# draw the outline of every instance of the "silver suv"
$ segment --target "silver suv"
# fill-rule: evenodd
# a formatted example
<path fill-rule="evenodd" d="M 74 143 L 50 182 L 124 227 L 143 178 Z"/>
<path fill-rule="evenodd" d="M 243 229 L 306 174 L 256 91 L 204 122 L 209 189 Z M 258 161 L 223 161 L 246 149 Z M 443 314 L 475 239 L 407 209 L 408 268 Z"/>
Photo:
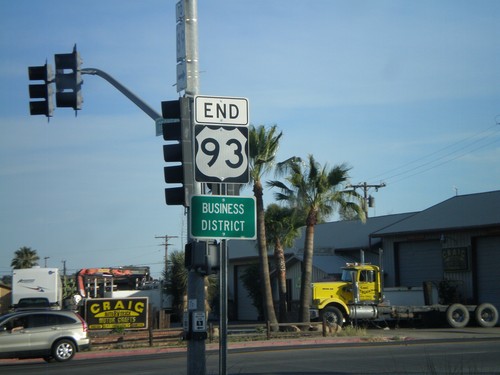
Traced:
<path fill-rule="evenodd" d="M 26 310 L 7 314 L 0 317 L 0 358 L 34 358 L 41 357 L 48 362 L 55 361 L 62 362 L 70 360 L 76 352 L 89 348 L 88 328 L 86 322 L 77 314 L 71 311 L 45 310 Z"/>

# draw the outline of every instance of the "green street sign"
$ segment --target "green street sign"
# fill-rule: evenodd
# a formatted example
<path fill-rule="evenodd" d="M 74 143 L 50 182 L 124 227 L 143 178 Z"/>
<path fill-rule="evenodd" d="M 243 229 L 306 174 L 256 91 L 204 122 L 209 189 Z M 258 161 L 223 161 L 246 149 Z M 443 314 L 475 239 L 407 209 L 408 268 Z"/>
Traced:
<path fill-rule="evenodd" d="M 227 196 L 209 195 L 196 195 L 191 198 L 190 214 L 191 216 L 191 237 L 199 239 L 256 239 L 256 203 L 254 197 Z"/>

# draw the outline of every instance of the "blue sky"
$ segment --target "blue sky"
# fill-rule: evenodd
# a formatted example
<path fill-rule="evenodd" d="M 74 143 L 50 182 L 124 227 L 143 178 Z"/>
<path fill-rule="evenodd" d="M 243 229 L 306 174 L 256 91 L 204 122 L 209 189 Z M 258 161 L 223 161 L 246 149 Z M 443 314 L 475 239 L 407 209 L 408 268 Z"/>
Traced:
<path fill-rule="evenodd" d="M 247 97 L 250 104 L 250 123 L 257 125 L 277 125 L 284 135 L 277 159 L 312 154 L 322 164 L 349 163 L 352 183 L 387 184 L 377 192 L 370 191 L 377 201 L 369 216 L 423 210 L 455 195 L 497 190 L 500 182 L 500 32 L 498 1 L 423 1 L 247 0 L 227 1 L 201 1 L 198 8 L 199 26 L 200 93 L 205 95 Z M 156 236 L 179 236 L 169 241 L 171 250 L 180 250 L 185 237 L 183 208 L 164 205 L 162 138 L 156 137 L 152 120 L 100 77 L 84 75 L 84 105 L 76 118 L 72 110 L 58 108 L 48 124 L 44 116 L 29 116 L 27 67 L 52 62 L 55 53 L 69 53 L 76 42 L 85 68 L 94 67 L 108 72 L 160 113 L 160 101 L 178 98 L 175 85 L 175 1 L 92 0 L 83 2 L 21 0 L 0 2 L 0 276 L 10 273 L 10 262 L 16 249 L 26 246 L 36 249 L 43 262 L 46 256 L 48 266 L 61 267 L 64 259 L 70 273 L 80 268 L 128 265 L 150 265 L 155 277 L 161 273 L 164 250 Z M 272 191 L 265 191 L 265 203 L 272 202 Z"/>

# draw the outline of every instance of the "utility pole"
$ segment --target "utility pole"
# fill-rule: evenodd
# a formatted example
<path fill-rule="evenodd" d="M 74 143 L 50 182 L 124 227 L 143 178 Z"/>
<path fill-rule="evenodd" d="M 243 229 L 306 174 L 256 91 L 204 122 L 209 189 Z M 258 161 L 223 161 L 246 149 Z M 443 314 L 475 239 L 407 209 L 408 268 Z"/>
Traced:
<path fill-rule="evenodd" d="M 367 184 L 367 182 L 363 182 L 365 183 L 360 183 L 356 185 L 351 184 L 347 185 L 347 188 L 352 188 L 355 190 L 359 188 L 363 189 L 363 209 L 365 213 L 366 218 L 368 218 L 368 208 L 370 207 L 374 207 L 374 199 L 371 195 L 367 195 L 370 188 L 375 188 L 376 193 L 377 192 L 379 188 L 385 187 L 386 185 L 385 183 L 377 184 Z"/>
<path fill-rule="evenodd" d="M 66 277 L 66 260 L 62 260 L 63 266 L 63 296 L 65 292 L 66 293 L 67 280 Z"/>
<path fill-rule="evenodd" d="M 164 239 L 165 252 L 164 256 L 165 262 L 165 271 L 168 272 L 168 267 L 167 269 L 168 261 L 168 246 L 170 245 L 168 242 L 168 240 L 174 238 L 178 238 L 178 236 L 170 236 L 167 235 L 163 236 L 155 236 L 156 239 Z"/>
<path fill-rule="evenodd" d="M 49 259 L 51 258 L 47 256 L 45 257 L 44 258 L 44 268 L 47 268 L 47 259 Z"/>

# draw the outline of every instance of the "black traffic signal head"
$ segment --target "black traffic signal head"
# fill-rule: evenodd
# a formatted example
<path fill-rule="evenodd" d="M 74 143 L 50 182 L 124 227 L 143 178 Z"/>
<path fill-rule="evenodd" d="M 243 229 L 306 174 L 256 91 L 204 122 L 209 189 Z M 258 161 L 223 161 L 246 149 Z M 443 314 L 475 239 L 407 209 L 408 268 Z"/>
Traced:
<path fill-rule="evenodd" d="M 53 116 L 54 105 L 53 100 L 53 88 L 52 83 L 54 79 L 52 68 L 47 62 L 45 65 L 28 67 L 29 81 L 43 81 L 43 83 L 29 84 L 29 93 L 30 99 L 38 99 L 33 101 L 30 100 L 30 115 L 44 115 L 48 117 Z"/>
<path fill-rule="evenodd" d="M 182 137 L 181 125 L 180 121 L 178 122 L 164 122 L 162 125 L 162 129 L 163 139 L 167 141 L 180 141 Z"/>
<path fill-rule="evenodd" d="M 191 139 L 189 103 L 189 98 L 181 98 L 177 100 L 162 102 L 162 115 L 164 119 L 162 126 L 164 140 L 171 141 L 163 146 L 164 161 L 168 163 L 164 168 L 164 174 L 165 182 L 169 184 L 175 184 L 178 186 L 165 188 L 165 196 L 167 205 L 182 205 L 187 206 L 189 203 L 189 195 L 193 188 L 192 145 Z"/>
<path fill-rule="evenodd" d="M 68 54 L 55 54 L 56 78 L 56 101 L 57 107 L 70 107 L 76 110 L 80 110 L 83 102 L 81 91 L 82 80 L 81 73 L 81 67 L 82 61 L 78 52 L 75 44 L 73 52 Z"/>
<path fill-rule="evenodd" d="M 45 65 L 41 66 L 34 66 L 28 67 L 29 80 L 37 81 L 52 82 L 54 78 L 54 77 L 51 65 L 50 65 L 46 63 Z"/>

